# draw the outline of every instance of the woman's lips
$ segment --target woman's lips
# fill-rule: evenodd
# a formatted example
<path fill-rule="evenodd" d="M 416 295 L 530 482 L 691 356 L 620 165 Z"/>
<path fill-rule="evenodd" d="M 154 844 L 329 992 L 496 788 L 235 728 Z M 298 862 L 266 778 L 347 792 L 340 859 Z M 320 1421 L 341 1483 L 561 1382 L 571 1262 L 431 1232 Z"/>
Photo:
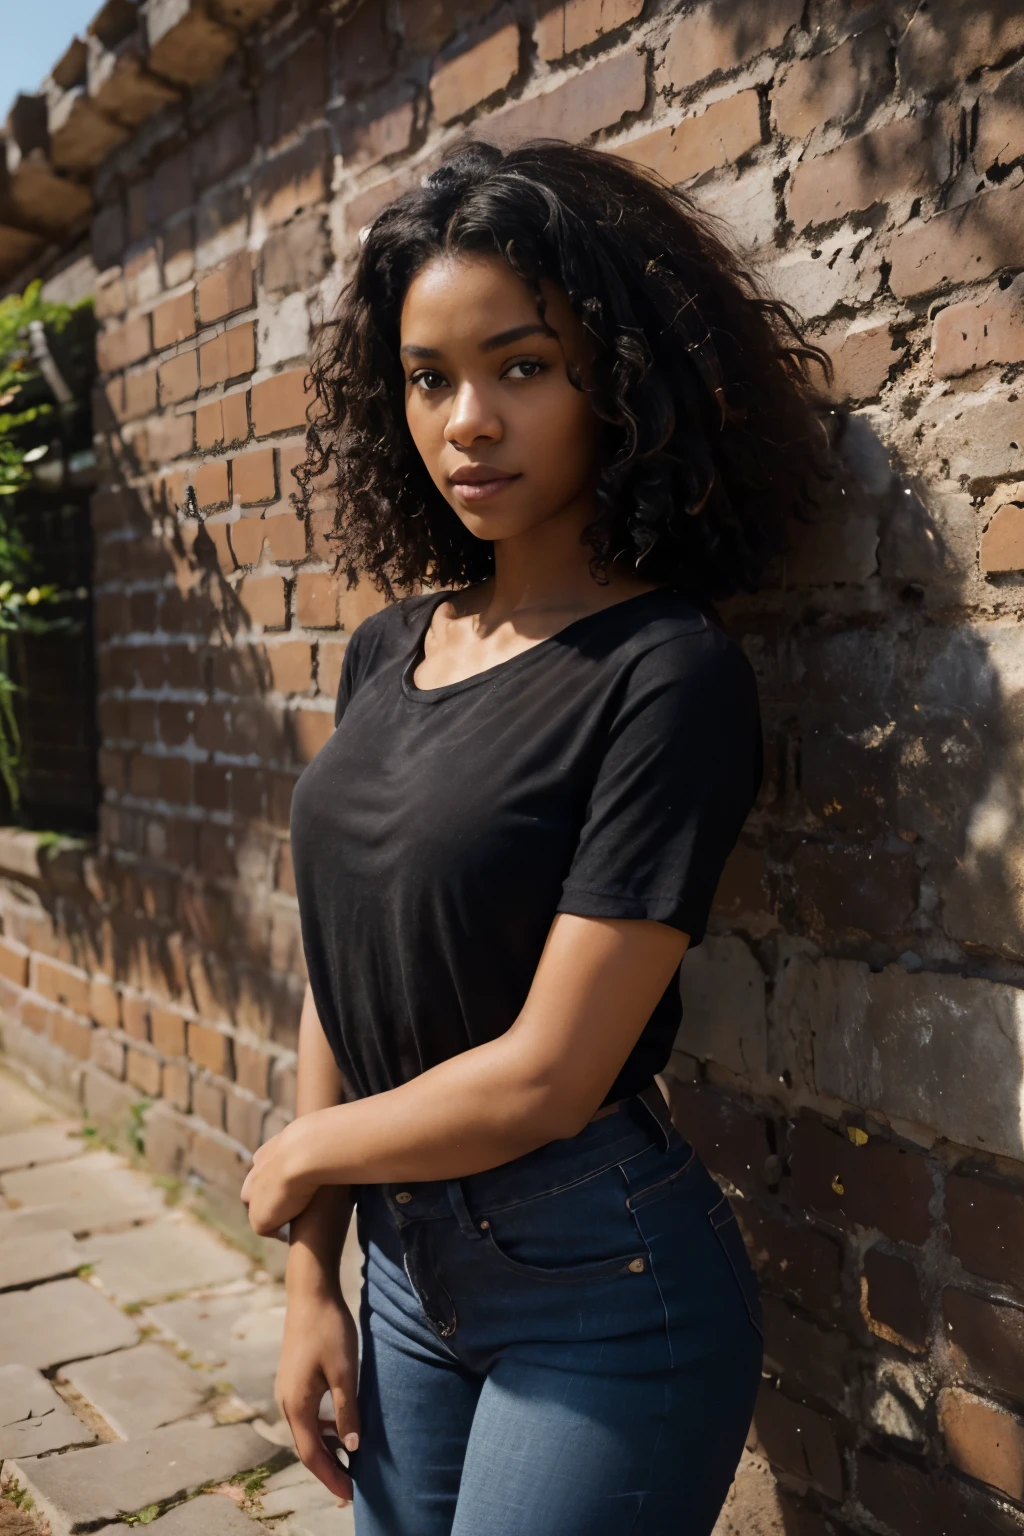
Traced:
<path fill-rule="evenodd" d="M 517 474 L 470 481 L 452 481 L 453 489 L 459 498 L 467 502 L 478 502 L 493 497 L 522 478 Z"/>

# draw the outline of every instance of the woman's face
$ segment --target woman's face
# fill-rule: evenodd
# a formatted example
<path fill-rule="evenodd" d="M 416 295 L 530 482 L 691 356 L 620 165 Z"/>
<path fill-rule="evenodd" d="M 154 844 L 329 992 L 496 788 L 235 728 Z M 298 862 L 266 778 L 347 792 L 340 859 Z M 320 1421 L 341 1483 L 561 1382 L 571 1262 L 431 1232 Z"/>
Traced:
<path fill-rule="evenodd" d="M 600 458 L 601 427 L 586 394 L 569 380 L 584 377 L 589 353 L 586 334 L 560 287 L 541 281 L 546 315 L 540 317 L 534 292 L 496 256 L 451 256 L 434 258 L 417 273 L 406 294 L 400 321 L 401 356 L 406 378 L 406 413 L 411 435 L 435 485 L 471 533 L 486 541 L 513 538 L 563 512 L 579 518 L 581 525 L 590 519 Z"/>

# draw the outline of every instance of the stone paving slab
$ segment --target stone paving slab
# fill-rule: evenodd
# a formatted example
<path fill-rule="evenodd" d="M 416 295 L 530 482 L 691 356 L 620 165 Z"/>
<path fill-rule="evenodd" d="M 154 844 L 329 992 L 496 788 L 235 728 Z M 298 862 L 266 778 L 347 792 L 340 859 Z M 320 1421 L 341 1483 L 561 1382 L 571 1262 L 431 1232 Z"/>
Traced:
<path fill-rule="evenodd" d="M 126 1167 L 121 1158 L 105 1149 L 94 1149 L 71 1160 L 21 1170 L 2 1175 L 3 1194 L 17 1205 L 77 1204 L 81 1202 L 97 1202 L 119 1212 L 127 1205 L 140 1214 L 158 1215 L 166 1209 L 162 1193 L 144 1173 Z"/>
<path fill-rule="evenodd" d="M 277 1418 L 273 1390 L 284 1324 L 285 1294 L 282 1286 L 266 1285 L 229 1295 L 191 1297 L 148 1308 L 142 1315 L 211 1368 L 220 1377 L 230 1381 L 235 1392 L 254 1409 Z"/>
<path fill-rule="evenodd" d="M 262 1514 L 265 1519 L 288 1515 L 284 1528 L 286 1536 L 354 1536 L 355 1530 L 352 1508 L 339 1509 L 334 1495 L 298 1461 L 269 1477 L 264 1487 L 261 1498 Z"/>
<path fill-rule="evenodd" d="M 53 1536 L 66 1536 L 104 1521 L 115 1523 L 120 1517 L 181 1496 L 207 1483 L 225 1481 L 237 1473 L 280 1460 L 281 1454 L 246 1424 L 211 1429 L 201 1425 L 183 1424 L 157 1430 L 131 1441 L 112 1442 L 58 1456 L 21 1459 L 4 1467 L 28 1489 L 41 1513 L 49 1519 Z"/>
<path fill-rule="evenodd" d="M 96 1437 L 71 1411 L 38 1370 L 22 1365 L 0 1365 L 0 1459 L 34 1456 L 68 1447 L 94 1444 Z"/>
<path fill-rule="evenodd" d="M 0 1245 L 0 1292 L 75 1273 L 86 1261 L 79 1245 L 68 1232 L 58 1230 L 8 1239 Z"/>
<path fill-rule="evenodd" d="M 86 1237 L 95 1233 L 124 1230 L 138 1223 L 152 1220 L 164 1207 L 155 1207 L 152 1201 L 141 1202 L 130 1197 L 116 1203 L 106 1198 L 86 1199 L 74 1203 L 62 1202 L 5 1209 L 0 1200 L 0 1244 L 25 1236 L 45 1231 L 64 1230 L 78 1237 Z"/>
<path fill-rule="evenodd" d="M 83 1279 L 68 1279 L 0 1295 L 0 1359 L 5 1363 L 18 1363 L 44 1370 L 72 1361 L 136 1344 L 139 1332 L 137 1325 Z"/>
<path fill-rule="evenodd" d="M 199 1223 L 179 1212 L 160 1218 L 149 1225 L 114 1234 L 93 1236 L 82 1247 L 105 1291 L 122 1303 L 154 1302 L 202 1287 L 221 1285 L 248 1276 L 253 1261 L 239 1250 L 228 1246 Z"/>
<path fill-rule="evenodd" d="M 209 1494 L 200 1496 L 175 1507 L 145 1528 L 147 1532 L 153 1532 L 160 1536 L 260 1536 L 261 1528 L 255 1521 L 247 1517 L 229 1497 Z M 95 1536 L 126 1536 L 131 1528 L 123 1523 L 103 1527 Z"/>
<path fill-rule="evenodd" d="M 332 1499 L 331 1505 L 303 1511 L 290 1517 L 286 1523 L 287 1536 L 357 1536 L 352 1508 L 338 1509 Z"/>
<path fill-rule="evenodd" d="M 134 1347 L 72 1364 L 61 1371 L 61 1377 L 86 1399 L 121 1438 L 129 1440 L 187 1417 L 197 1411 L 214 1386 L 210 1376 L 188 1366 L 159 1344 L 144 1343 Z"/>
<path fill-rule="evenodd" d="M 0 1174 L 53 1162 L 65 1161 L 76 1156 L 86 1148 L 80 1126 L 77 1122 L 65 1121 L 44 1124 L 0 1135 Z"/>
<path fill-rule="evenodd" d="M 51 1103 L 30 1087 L 20 1073 L 10 1070 L 4 1063 L 0 1063 L 0 1132 L 6 1134 L 14 1131 L 51 1123 L 63 1117 L 56 1112 Z"/>

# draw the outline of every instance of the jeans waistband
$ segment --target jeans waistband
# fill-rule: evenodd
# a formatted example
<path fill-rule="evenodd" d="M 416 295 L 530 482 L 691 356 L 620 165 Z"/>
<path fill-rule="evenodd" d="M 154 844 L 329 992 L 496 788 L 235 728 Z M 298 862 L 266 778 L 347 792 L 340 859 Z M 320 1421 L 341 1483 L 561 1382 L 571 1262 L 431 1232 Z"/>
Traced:
<path fill-rule="evenodd" d="M 665 1100 L 653 1082 L 650 1088 L 623 1101 L 615 1113 L 590 1122 L 576 1136 L 554 1141 L 498 1167 L 455 1180 L 364 1186 L 358 1197 L 377 1191 L 385 1201 L 392 1218 L 399 1229 L 414 1221 L 443 1219 L 455 1215 L 464 1225 L 467 1210 L 495 1212 L 564 1189 L 647 1151 L 653 1144 L 665 1149 L 681 1140 L 673 1128 Z"/>

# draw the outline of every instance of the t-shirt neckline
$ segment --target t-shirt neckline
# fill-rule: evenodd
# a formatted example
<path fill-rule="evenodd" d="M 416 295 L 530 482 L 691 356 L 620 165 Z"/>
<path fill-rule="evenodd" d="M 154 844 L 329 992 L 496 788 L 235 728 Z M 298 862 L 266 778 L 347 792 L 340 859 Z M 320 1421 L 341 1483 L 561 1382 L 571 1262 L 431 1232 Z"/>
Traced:
<path fill-rule="evenodd" d="M 402 671 L 401 684 L 404 697 L 418 703 L 436 703 L 483 683 L 512 675 L 538 655 L 545 653 L 576 629 L 597 619 L 674 589 L 664 586 L 639 593 L 582 616 L 514 656 L 460 680 L 431 689 L 419 688 L 413 681 L 413 675 L 423 655 L 423 643 L 434 614 L 441 603 L 454 595 L 449 588 L 432 595 L 434 600 L 424 604 L 412 651 Z"/>

